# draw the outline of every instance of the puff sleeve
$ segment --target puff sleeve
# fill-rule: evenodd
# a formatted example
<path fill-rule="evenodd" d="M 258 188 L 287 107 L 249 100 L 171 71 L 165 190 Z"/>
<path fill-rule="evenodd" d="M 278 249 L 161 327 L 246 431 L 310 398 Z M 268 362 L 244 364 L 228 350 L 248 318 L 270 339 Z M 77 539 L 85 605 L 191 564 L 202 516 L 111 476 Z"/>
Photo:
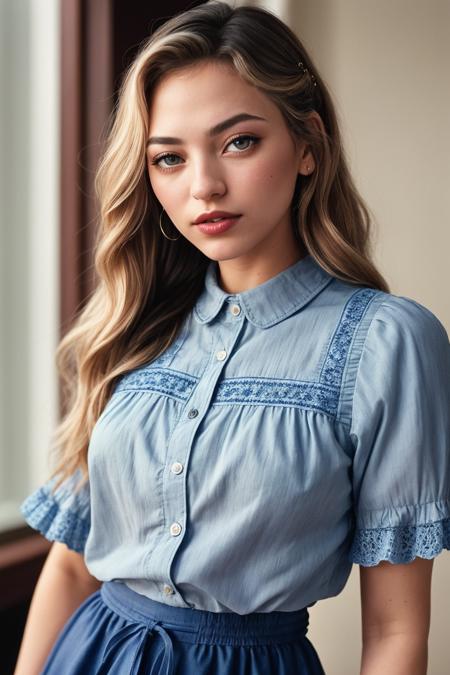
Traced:
<path fill-rule="evenodd" d="M 63 542 L 72 550 L 83 553 L 90 528 L 90 494 L 89 481 L 82 486 L 77 493 L 74 489 L 81 477 L 81 470 L 78 470 L 63 482 L 53 494 L 51 489 L 56 482 L 55 476 L 49 480 L 27 497 L 20 507 L 21 512 L 28 524 L 43 534 L 48 540 Z"/>
<path fill-rule="evenodd" d="M 373 566 L 384 560 L 394 563 L 407 563 L 418 557 L 431 559 L 450 546 L 450 351 L 448 336 L 443 326 L 433 313 L 412 299 L 389 294 L 378 308 L 367 331 L 355 379 L 350 434 L 354 450 L 352 472 L 355 526 L 350 552 L 350 561 L 365 566 Z"/>

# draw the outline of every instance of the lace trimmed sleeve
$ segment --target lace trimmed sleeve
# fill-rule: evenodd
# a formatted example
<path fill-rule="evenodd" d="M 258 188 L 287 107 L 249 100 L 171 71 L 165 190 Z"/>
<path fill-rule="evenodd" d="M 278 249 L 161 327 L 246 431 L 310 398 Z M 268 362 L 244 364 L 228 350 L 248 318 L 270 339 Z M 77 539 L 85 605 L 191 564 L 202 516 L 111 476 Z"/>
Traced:
<path fill-rule="evenodd" d="M 407 563 L 418 557 L 431 559 L 450 546 L 450 350 L 448 336 L 442 324 L 427 308 L 408 298 L 390 295 L 376 311 L 367 333 L 356 376 L 350 433 L 354 448 L 352 473 L 355 519 L 355 526 L 350 553 L 351 561 L 364 566 L 373 566 L 384 560 L 394 563 Z"/>
<path fill-rule="evenodd" d="M 50 479 L 27 497 L 20 507 L 22 514 L 29 525 L 43 534 L 48 540 L 63 542 L 71 549 L 78 552 L 84 552 L 85 545 L 90 529 L 90 495 L 89 482 L 85 483 L 76 494 L 73 489 L 82 476 L 79 469 L 61 484 L 53 494 L 50 490 L 56 482 L 56 478 Z"/>

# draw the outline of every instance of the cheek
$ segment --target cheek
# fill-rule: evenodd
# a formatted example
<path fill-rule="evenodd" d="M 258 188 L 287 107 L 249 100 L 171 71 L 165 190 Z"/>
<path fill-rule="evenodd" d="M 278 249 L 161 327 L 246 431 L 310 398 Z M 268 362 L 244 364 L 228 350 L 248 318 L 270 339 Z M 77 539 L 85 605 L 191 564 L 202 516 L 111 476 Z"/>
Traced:
<path fill-rule="evenodd" d="M 150 163 L 148 163 L 147 172 L 150 184 L 153 191 L 156 197 L 161 201 L 161 196 L 164 192 L 163 183 L 159 179 L 157 172 L 152 168 L 150 170 Z"/>
<path fill-rule="evenodd" d="M 296 175 L 296 169 L 295 158 L 291 152 L 274 151 L 268 151 L 255 162 L 248 173 L 248 182 L 261 189 L 277 189 L 290 184 L 290 179 L 292 175 Z"/>
<path fill-rule="evenodd" d="M 148 172 L 151 187 L 157 199 L 165 210 L 167 212 L 172 211 L 177 209 L 177 196 L 178 192 L 173 190 L 173 186 L 171 186 L 171 182 L 166 176 L 162 176 L 154 170 Z"/>
<path fill-rule="evenodd" d="M 269 159 L 265 158 L 255 163 L 245 178 L 242 175 L 240 182 L 241 190 L 249 195 L 251 194 L 258 199 L 260 211 L 272 214 L 281 208 L 285 208 L 291 201 L 297 177 L 297 168 L 293 158 L 285 154 L 272 155 Z"/>

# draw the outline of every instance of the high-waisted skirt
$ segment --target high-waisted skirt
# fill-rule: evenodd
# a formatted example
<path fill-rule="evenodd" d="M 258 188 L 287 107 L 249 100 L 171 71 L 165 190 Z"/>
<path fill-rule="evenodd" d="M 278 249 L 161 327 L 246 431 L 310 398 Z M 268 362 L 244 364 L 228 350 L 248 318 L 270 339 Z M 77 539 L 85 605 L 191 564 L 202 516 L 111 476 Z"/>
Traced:
<path fill-rule="evenodd" d="M 315 648 L 306 636 L 309 618 L 307 609 L 289 612 L 254 613 L 243 615 L 228 612 L 218 613 L 199 609 L 174 607 L 150 599 L 137 593 L 118 581 L 103 582 L 100 589 L 83 601 L 61 630 L 40 675 L 277 675 L 325 675 Z"/>

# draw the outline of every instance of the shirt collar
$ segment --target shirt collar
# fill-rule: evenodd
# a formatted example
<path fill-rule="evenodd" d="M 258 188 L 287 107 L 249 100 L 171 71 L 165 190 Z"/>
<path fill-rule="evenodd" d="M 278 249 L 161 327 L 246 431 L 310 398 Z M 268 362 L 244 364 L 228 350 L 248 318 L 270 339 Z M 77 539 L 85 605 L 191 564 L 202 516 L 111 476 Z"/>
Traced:
<path fill-rule="evenodd" d="M 258 327 L 266 328 L 276 324 L 304 306 L 335 278 L 327 272 L 309 254 L 271 278 L 255 287 L 237 294 L 226 293 L 219 285 L 217 279 L 218 261 L 211 261 L 206 271 L 204 287 L 194 307 L 194 315 L 199 323 L 206 323 L 211 321 L 216 317 L 225 301 L 230 301 L 241 306 L 248 320 Z"/>

